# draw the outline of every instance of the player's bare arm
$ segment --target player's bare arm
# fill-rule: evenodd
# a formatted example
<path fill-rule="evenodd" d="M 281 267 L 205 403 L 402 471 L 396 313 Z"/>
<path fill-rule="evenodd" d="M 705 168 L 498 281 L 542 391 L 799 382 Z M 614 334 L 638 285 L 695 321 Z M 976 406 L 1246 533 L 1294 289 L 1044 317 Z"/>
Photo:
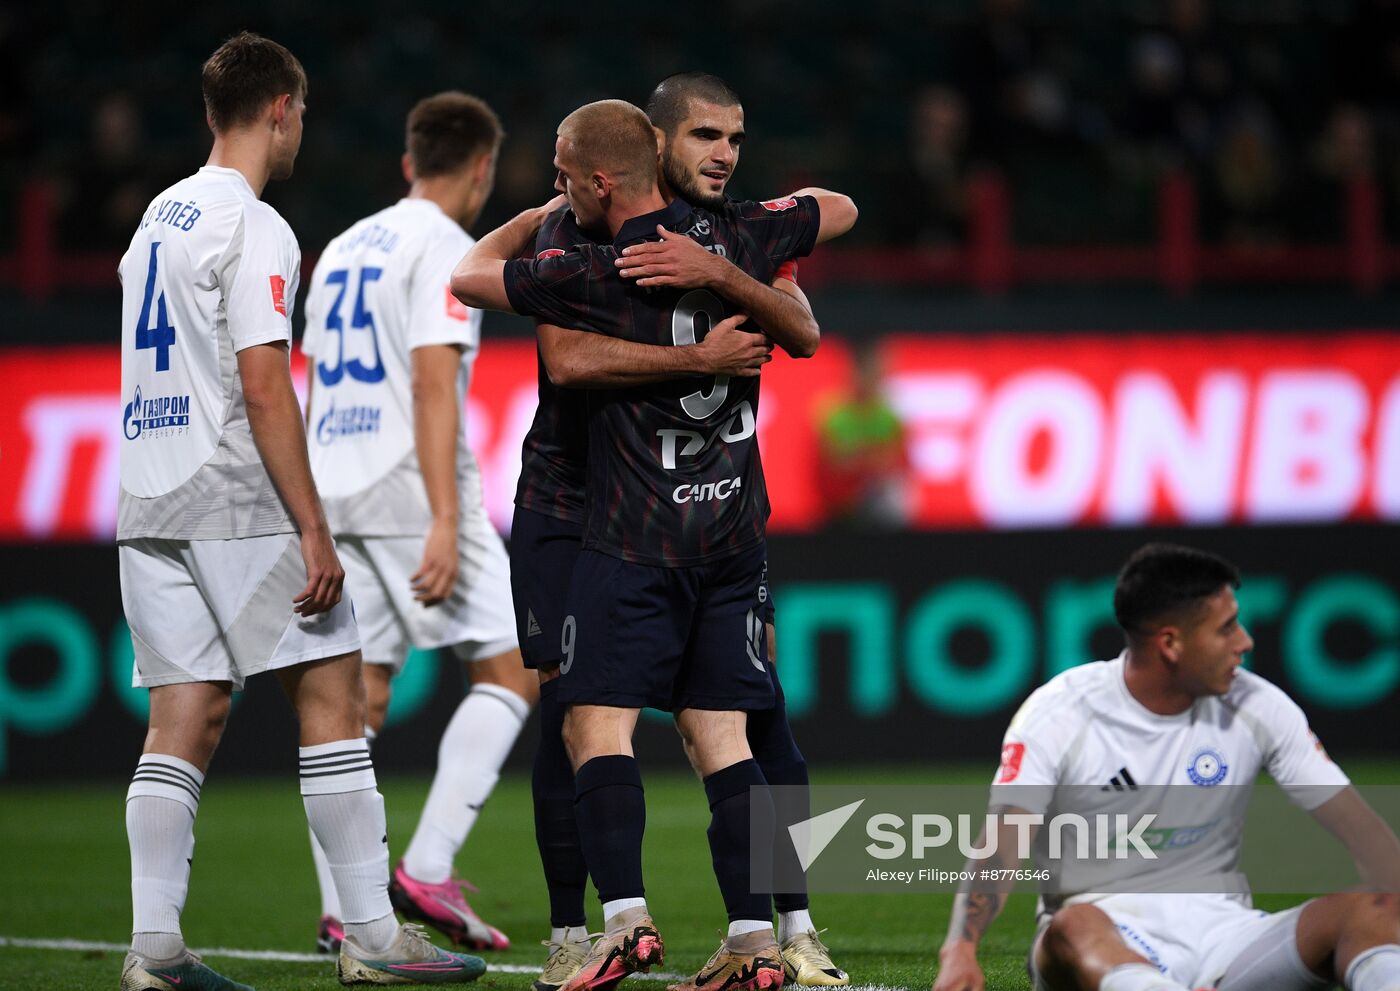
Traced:
<path fill-rule="evenodd" d="M 1364 886 L 1373 892 L 1400 893 L 1400 842 L 1391 828 L 1369 805 L 1354 786 L 1348 786 L 1310 813 L 1345 846 L 1352 857 Z"/>
<path fill-rule="evenodd" d="M 820 244 L 845 234 L 853 227 L 858 217 L 858 210 L 853 200 L 847 195 L 815 187 L 807 187 L 793 192 L 791 196 L 810 196 L 817 201 L 820 212 L 820 224 L 816 242 Z"/>
<path fill-rule="evenodd" d="M 658 224 L 657 232 L 663 240 L 629 245 L 615 262 L 622 277 L 635 279 L 640 287 L 709 288 L 754 318 L 772 339 L 793 357 L 804 358 L 814 355 L 820 340 L 820 329 L 803 295 L 794 296 L 782 289 L 760 283 L 729 261 L 707 250 L 688 236 L 671 232 Z M 777 284 L 796 286 L 788 279 L 778 279 Z"/>
<path fill-rule="evenodd" d="M 561 194 L 542 206 L 523 211 L 510 221 L 483 237 L 464 257 L 453 272 L 450 283 L 453 294 L 466 306 L 513 313 L 506 291 L 503 274 L 506 261 L 519 257 L 533 244 L 534 237 L 547 216 L 565 202 Z"/>
<path fill-rule="evenodd" d="M 716 324 L 701 342 L 691 345 L 671 346 L 649 345 L 547 324 L 537 325 L 537 335 L 546 369 L 552 384 L 570 388 L 606 388 L 634 386 L 686 376 L 723 374 L 735 377 L 757 376 L 762 366 L 771 360 L 771 345 L 764 336 L 744 331 L 740 326 L 748 317 L 738 313 Z"/>
<path fill-rule="evenodd" d="M 462 349 L 458 345 L 442 344 L 415 348 L 411 353 L 414 437 L 416 451 L 432 516 L 419 569 L 410 577 L 415 599 L 425 607 L 438 604 L 447 598 L 456 582 L 458 571 L 458 549 L 459 497 L 456 473 L 457 442 L 461 415 L 456 392 Z"/>
<path fill-rule="evenodd" d="M 1001 912 L 1014 885 L 1012 880 L 981 880 L 983 871 L 1015 868 L 1021 863 L 1016 850 L 1023 830 L 1002 818 L 995 855 L 985 860 L 969 860 L 964 872 L 976 879 L 962 882 L 955 897 L 947 935 L 939 954 L 939 970 L 932 991 L 984 991 L 985 979 L 976 956 L 981 939 Z M 1000 808 L 991 811 L 1015 814 L 1023 810 Z M 984 833 L 976 842 L 980 849 L 986 838 Z M 1034 837 L 1033 827 L 1028 835 Z"/>
<path fill-rule="evenodd" d="M 308 616 L 328 611 L 340 601 L 344 576 L 310 470 L 302 417 L 290 376 L 288 346 L 285 342 L 272 342 L 243 349 L 236 353 L 250 427 L 256 447 L 271 479 L 301 533 L 301 548 L 309 583 L 293 600 L 297 614 Z"/>

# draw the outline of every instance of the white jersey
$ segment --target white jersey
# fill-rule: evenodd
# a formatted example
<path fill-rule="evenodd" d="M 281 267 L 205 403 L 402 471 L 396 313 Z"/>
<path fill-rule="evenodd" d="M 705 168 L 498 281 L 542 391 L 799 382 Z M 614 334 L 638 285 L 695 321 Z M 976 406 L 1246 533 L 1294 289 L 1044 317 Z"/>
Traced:
<path fill-rule="evenodd" d="M 299 281 L 300 253 L 294 234 L 275 210 L 259 200 L 240 172 L 207 165 L 159 195 L 148 208 L 118 269 L 123 289 L 122 356 L 123 433 L 118 538 L 229 539 L 293 532 L 295 528 L 258 455 L 248 423 L 236 353 L 250 346 L 291 339 L 289 317 Z"/>
<path fill-rule="evenodd" d="M 306 306 L 307 324 L 302 346 L 313 366 L 308 445 L 312 469 L 333 533 L 360 536 L 422 536 L 432 519 L 416 451 L 414 433 L 411 351 L 426 345 L 460 345 L 463 349 L 457 384 L 458 410 L 463 409 L 473 362 L 480 345 L 480 312 L 466 309 L 449 291 L 452 270 L 475 242 L 431 200 L 407 198 L 363 220 L 330 242 L 315 268 Z M 466 445 L 464 424 L 458 434 L 457 474 L 460 498 L 464 504 L 481 502 L 480 480 L 475 461 Z"/>
<path fill-rule="evenodd" d="M 1304 713 L 1283 691 L 1261 677 L 1241 668 L 1226 696 L 1200 698 L 1185 712 L 1170 716 L 1151 713 L 1130 694 L 1125 683 L 1125 655 L 1115 659 L 1071 668 L 1035 691 L 1015 715 L 1004 738 L 1001 766 L 991 790 L 992 805 L 1014 805 L 1050 820 L 1060 812 L 1122 814 L 1167 810 L 1153 825 L 1149 845 L 1172 852 L 1157 862 L 1140 858 L 1126 877 L 1123 863 L 1071 861 L 1051 863 L 1052 889 L 1065 894 L 1043 899 L 1042 909 L 1058 907 L 1065 895 L 1111 890 L 1225 890 L 1247 895 L 1247 883 L 1238 870 L 1245 813 L 1257 774 L 1265 769 L 1297 805 L 1311 811 L 1349 784 L 1346 775 L 1331 761 L 1309 729 Z"/>

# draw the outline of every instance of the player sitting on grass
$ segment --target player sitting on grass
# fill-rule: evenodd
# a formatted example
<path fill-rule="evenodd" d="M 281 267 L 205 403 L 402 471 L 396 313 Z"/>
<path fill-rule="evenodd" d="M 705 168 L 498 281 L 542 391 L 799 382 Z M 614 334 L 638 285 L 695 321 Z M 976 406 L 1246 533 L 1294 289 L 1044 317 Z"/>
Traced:
<path fill-rule="evenodd" d="M 1400 878 L 1400 843 L 1318 745 L 1301 710 L 1280 689 L 1240 666 L 1254 644 L 1239 619 L 1237 568 L 1213 554 L 1155 543 L 1135 552 L 1119 575 L 1114 595 L 1115 614 L 1128 646 L 1117 659 L 1072 668 L 1033 693 L 1013 719 L 1005 737 L 1000 770 L 990 796 L 993 810 L 1058 814 L 1061 787 L 1086 786 L 1130 807 L 1149 786 L 1174 786 L 1176 795 L 1224 797 L 1229 786 L 1239 790 L 1228 821 L 1157 860 L 1142 858 L 1112 876 L 1113 895 L 1075 885 L 1070 864 L 1042 896 L 1029 965 L 1037 991 L 1165 991 L 1207 987 L 1227 991 L 1305 991 L 1341 981 L 1349 991 L 1400 990 Z M 1238 862 L 1248 791 L 1261 768 L 1347 847 L 1371 892 L 1331 894 L 1275 914 L 1254 910 Z M 976 960 L 977 943 L 1005 903 L 1004 890 L 965 884 L 957 898 L 933 991 L 982 991 L 985 981 Z M 998 831 L 998 851 L 1015 851 L 1018 829 L 1008 823 Z M 1016 867 L 1015 852 L 994 862 L 972 862 L 968 868 Z"/>

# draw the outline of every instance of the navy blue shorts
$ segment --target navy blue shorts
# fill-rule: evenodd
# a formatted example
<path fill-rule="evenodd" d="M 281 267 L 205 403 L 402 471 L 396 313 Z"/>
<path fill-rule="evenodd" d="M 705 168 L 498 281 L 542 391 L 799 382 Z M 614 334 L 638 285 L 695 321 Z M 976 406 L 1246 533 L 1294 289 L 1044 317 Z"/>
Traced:
<path fill-rule="evenodd" d="M 570 579 L 581 548 L 583 526 L 517 506 L 514 512 L 510 544 L 511 586 L 520 649 L 526 668 L 551 668 L 559 665 L 562 659 L 561 634 Z"/>
<path fill-rule="evenodd" d="M 576 563 L 561 638 L 562 656 L 559 698 L 563 704 L 592 704 L 631 708 L 650 707 L 674 712 L 688 708 L 723 711 L 768 709 L 775 705 L 775 672 L 767 660 L 765 560 L 766 548 L 761 546 L 714 563 L 691 567 L 669 568 L 634 564 L 597 551 L 582 550 Z"/>

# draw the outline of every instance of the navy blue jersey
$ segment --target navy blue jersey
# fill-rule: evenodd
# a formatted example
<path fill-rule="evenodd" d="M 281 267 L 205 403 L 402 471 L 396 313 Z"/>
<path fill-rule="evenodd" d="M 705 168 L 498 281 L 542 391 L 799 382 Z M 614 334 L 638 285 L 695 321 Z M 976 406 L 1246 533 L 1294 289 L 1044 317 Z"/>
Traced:
<path fill-rule="evenodd" d="M 581 525 L 584 519 L 585 464 L 587 455 L 586 397 L 583 392 L 554 385 L 550 380 L 537 344 L 538 407 L 522 447 L 521 469 L 515 499 L 518 507 Z M 537 258 L 554 255 L 589 239 L 579 229 L 569 208 L 563 207 L 548 215 L 536 238 L 534 254 Z"/>
<path fill-rule="evenodd" d="M 710 377 L 680 379 L 627 389 L 589 390 L 584 546 L 637 563 L 675 567 L 709 562 L 753 548 L 763 539 L 768 502 L 755 433 L 759 399 L 759 378 Z M 775 201 L 735 203 L 722 215 L 693 207 L 678 197 L 668 208 L 627 221 L 612 244 L 579 243 L 560 253 L 506 263 L 505 285 L 513 309 L 550 323 L 653 345 L 686 345 L 701 339 L 709 328 L 733 312 L 711 291 L 643 288 L 617 274 L 614 261 L 626 245 L 654 239 L 657 224 L 689 236 L 714 253 L 722 255 L 759 282 L 770 283 L 782 262 L 811 252 L 819 226 L 819 209 L 813 197 L 798 197 Z"/>

